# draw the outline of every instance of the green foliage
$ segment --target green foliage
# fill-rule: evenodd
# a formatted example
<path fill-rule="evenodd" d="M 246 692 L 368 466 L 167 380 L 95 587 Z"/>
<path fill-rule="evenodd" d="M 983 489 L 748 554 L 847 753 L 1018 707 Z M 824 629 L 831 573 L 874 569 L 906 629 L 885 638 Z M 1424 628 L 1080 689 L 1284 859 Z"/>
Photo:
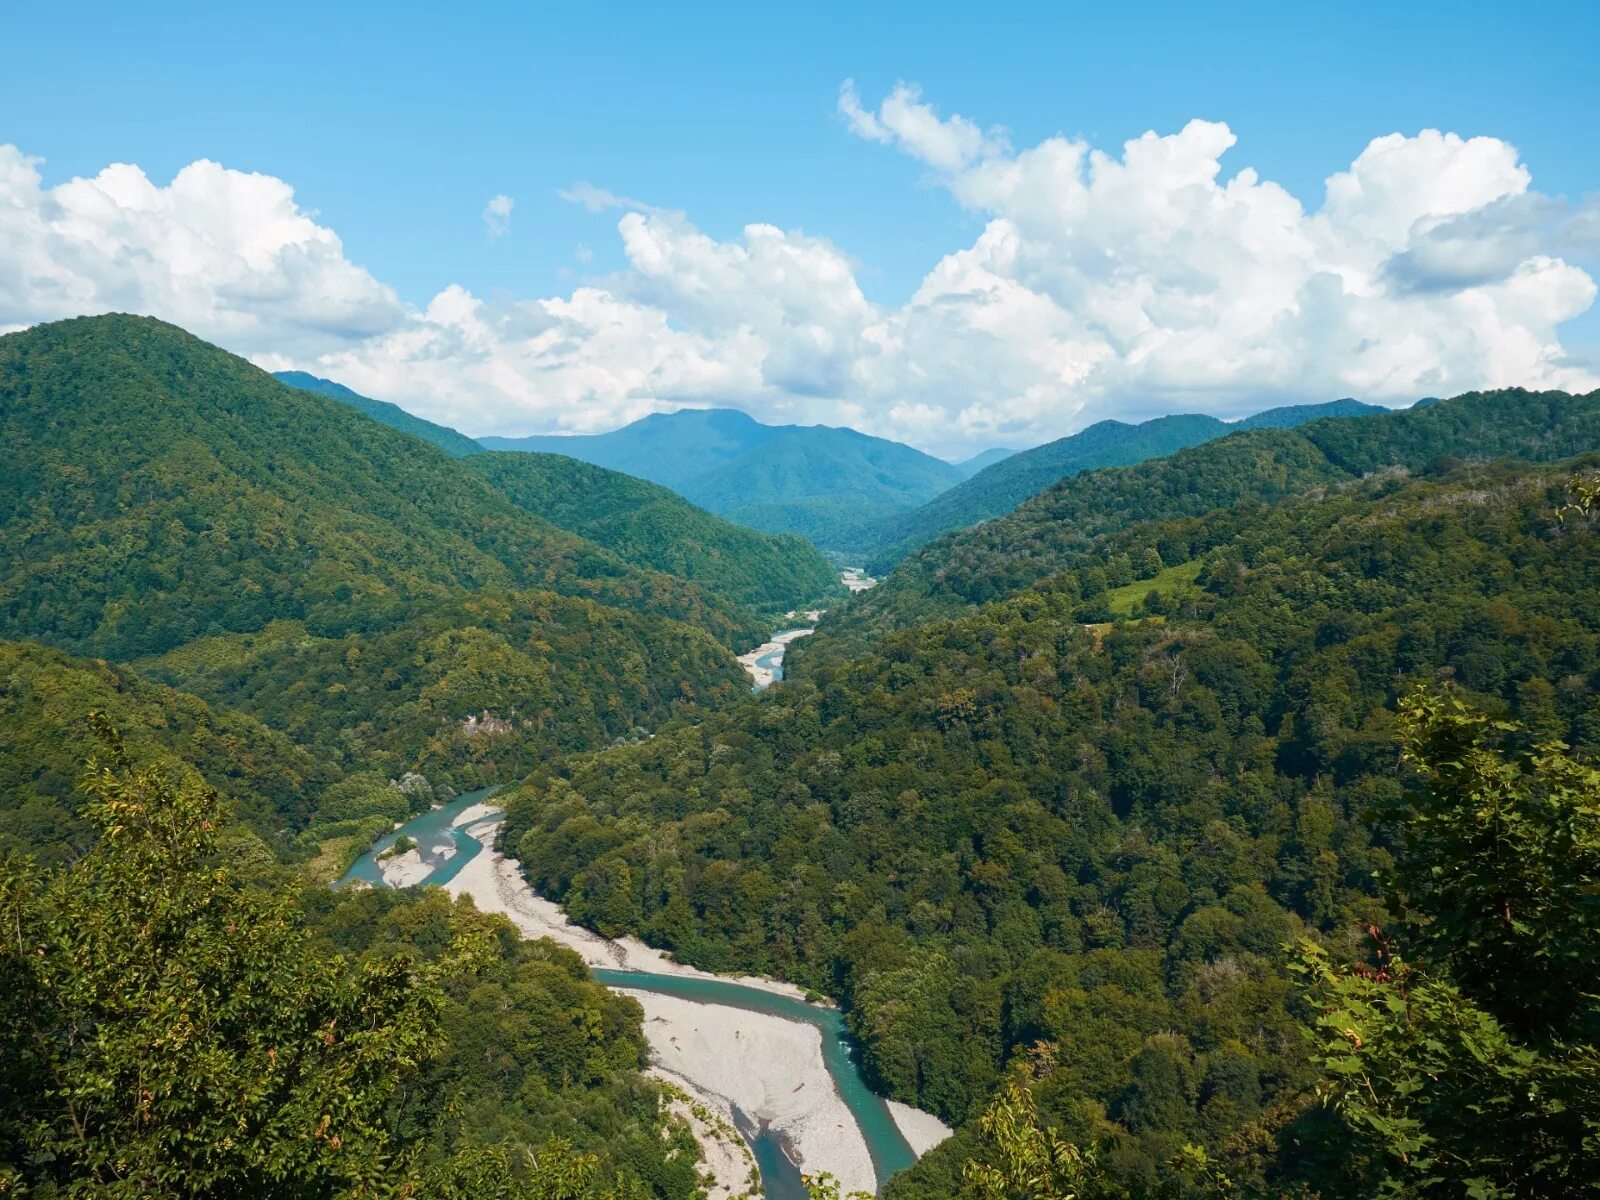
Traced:
<path fill-rule="evenodd" d="M 138 767 L 105 718 L 93 717 L 108 758 L 86 770 L 84 814 L 99 836 L 83 859 L 44 874 L 14 857 L 0 863 L 0 1138 L 0 1190 L 67 1196 L 505 1197 L 509 1200 L 692 1200 L 701 1195 L 688 1128 L 667 1117 L 661 1090 L 636 1072 L 644 1062 L 639 1006 L 593 983 L 578 957 L 550 943 L 525 943 L 507 923 L 432 892 L 420 898 L 382 892 L 260 891 L 230 869 L 225 807 L 203 782 L 164 763 Z"/>
<path fill-rule="evenodd" d="M 747 696 L 748 676 L 709 634 L 663 618 L 634 614 L 549 592 L 511 593 L 488 589 L 377 631 L 318 638 L 299 623 L 277 622 L 254 634 L 207 638 L 138 665 L 145 676 L 193 692 L 213 704 L 249 714 L 344 770 L 377 769 L 390 777 L 417 768 L 432 778 L 454 772 L 457 790 L 518 777 L 557 750 L 589 749 L 629 736 L 696 704 Z"/>
<path fill-rule="evenodd" d="M 100 835 L 96 849 L 75 865 L 40 878 L 8 859 L 0 897 L 5 923 L 3 1076 L 8 1082 L 0 1144 L 24 1179 L 74 1195 L 334 1195 L 376 1193 L 404 1161 L 383 1114 L 403 1076 L 424 1057 L 439 1005 L 432 977 L 404 958 L 356 967 L 309 953 L 287 897 L 266 900 L 245 892 L 216 861 L 223 812 L 216 795 L 191 780 L 175 785 L 161 767 L 136 768 L 105 726 L 110 760 L 89 765 L 84 813 Z"/>
<path fill-rule="evenodd" d="M 92 842 L 93 828 L 81 813 L 76 781 L 82 765 L 78 750 L 88 714 L 95 709 L 116 710 L 128 749 L 144 761 L 160 759 L 175 771 L 199 774 L 215 782 L 240 818 L 279 856 L 287 854 L 288 838 L 306 826 L 333 772 L 317 758 L 248 716 L 210 706 L 193 696 L 142 681 L 129 670 L 99 661 L 78 659 L 38 645 L 0 640 L 0 854 L 31 854 L 48 866 L 84 854 Z"/>
<path fill-rule="evenodd" d="M 1398 413 L 1320 421 L 1295 429 L 1246 430 L 1140 465 L 1091 471 L 1062 480 L 1005 515 L 932 543 L 901 563 L 878 587 L 853 601 L 842 620 L 829 620 L 795 663 L 825 654 L 828 641 L 839 640 L 838 656 L 861 650 L 865 633 L 950 613 L 1014 593 L 1057 572 L 1104 558 L 1105 539 L 1140 522 L 1195 518 L 1216 510 L 1296 499 L 1315 489 L 1339 486 L 1392 469 L 1420 472 L 1503 457 L 1546 463 L 1600 447 L 1600 392 L 1585 396 L 1510 390 L 1475 394 Z"/>
<path fill-rule="evenodd" d="M 1014 1055 L 1042 1040 L 1058 1045 L 1061 1066 L 1038 1086 L 1040 1110 L 1067 1143 L 1093 1147 L 1110 1187 L 1145 1195 L 1203 1173 L 1186 1146 L 1213 1157 L 1285 1117 L 1311 1082 L 1284 947 L 1313 932 L 1337 948 L 1351 927 L 1381 917 L 1371 879 L 1390 868 L 1397 829 L 1365 816 L 1399 798 L 1394 706 L 1408 680 L 1452 676 L 1487 707 L 1526 719 L 1577 745 L 1600 750 L 1600 537 L 1552 517 L 1568 474 L 1489 467 L 1418 480 L 1383 476 L 1324 495 L 1138 526 L 1104 540 L 1105 556 L 965 617 L 883 634 L 872 653 L 821 665 L 758 702 L 659 732 L 651 741 L 550 764 L 510 796 L 506 837 L 540 890 L 565 902 L 576 918 L 634 931 L 709 969 L 774 973 L 840 998 L 869 1075 L 892 1094 L 961 1123 L 980 1114 Z M 1080 626 L 1110 557 L 1146 568 L 1152 558 L 1201 566 L 1166 621 L 1117 622 L 1096 638 Z M 894 1200 L 946 1200 L 955 1186 L 960 1141 L 892 1182 Z"/>
<path fill-rule="evenodd" d="M 848 547 L 868 553 L 872 571 L 885 574 L 906 556 L 938 536 L 1002 514 L 1063 479 L 1099 468 L 1134 465 L 1210 441 L 1241 429 L 1292 428 L 1314 420 L 1362 415 L 1384 411 L 1349 399 L 1317 405 L 1303 405 L 1272 409 L 1231 425 L 1206 415 L 1186 414 L 1161 417 L 1135 425 L 1105 420 L 1065 438 L 1010 455 L 913 511 L 852 527 L 845 536 Z"/>
<path fill-rule="evenodd" d="M 629 562 L 692 581 L 711 593 L 762 611 L 786 612 L 842 593 L 836 572 L 811 544 L 796 536 L 763 534 L 711 515 L 660 485 L 556 454 L 505 452 L 479 455 L 469 465 L 522 508 L 616 553 Z"/>
<path fill-rule="evenodd" d="M 371 399 L 335 382 L 317 377 L 302 371 L 273 372 L 275 378 L 289 386 L 336 399 L 377 421 L 434 445 L 453 457 L 460 458 L 482 454 L 484 450 L 480 444 L 452 429 L 423 420 L 390 403 Z"/>
<path fill-rule="evenodd" d="M 1025 1083 L 1009 1079 L 976 1123 L 984 1142 L 979 1157 L 968 1160 L 964 1167 L 965 1195 L 973 1200 L 1078 1200 L 1083 1183 L 1094 1167 L 1077 1148 L 1061 1138 L 1054 1128 L 1042 1124 L 1035 1095 Z"/>
<path fill-rule="evenodd" d="M 1600 903 L 1600 771 L 1570 758 L 1557 743 L 1517 748 L 1520 727 L 1482 717 L 1453 694 L 1417 692 L 1401 706 L 1405 753 L 1423 783 L 1395 813 L 1406 835 L 1390 885 L 1398 939 L 1412 957 L 1403 960 L 1377 931 L 1370 961 L 1340 967 L 1316 945 L 1302 948 L 1302 967 L 1317 1008 L 1314 1058 L 1324 1077 L 1317 1090 L 1332 1127 L 1305 1131 L 1311 1180 L 1329 1196 L 1550 1198 L 1592 1194 L 1600 1184 L 1600 1003 L 1594 989 Z"/>
<path fill-rule="evenodd" d="M 300 620 L 319 637 L 376 630 L 483 587 L 547 589 L 625 609 L 682 619 L 728 644 L 758 642 L 767 630 L 749 615 L 681 580 L 639 568 L 528 513 L 438 450 L 324 397 L 285 386 L 251 365 L 162 322 L 123 315 L 58 322 L 0 338 L 0 437 L 7 449 L 7 469 L 0 477 L 0 621 L 9 635 L 36 637 L 72 651 L 126 659 L 164 652 L 203 636 L 253 632 L 280 618 Z"/>

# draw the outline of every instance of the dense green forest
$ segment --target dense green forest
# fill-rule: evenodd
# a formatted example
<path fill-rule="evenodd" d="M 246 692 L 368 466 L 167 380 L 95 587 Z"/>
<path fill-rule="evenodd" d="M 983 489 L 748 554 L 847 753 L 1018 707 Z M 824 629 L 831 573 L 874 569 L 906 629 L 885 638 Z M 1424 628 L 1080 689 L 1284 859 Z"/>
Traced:
<path fill-rule="evenodd" d="M 375 632 L 318 638 L 299 622 L 276 622 L 255 633 L 206 638 L 135 665 L 142 674 L 259 719 L 343 770 L 452 772 L 460 790 L 519 777 L 550 754 L 637 735 L 687 705 L 732 699 L 748 691 L 747 675 L 713 637 L 675 621 L 628 613 L 553 593 L 485 590 Z"/>
<path fill-rule="evenodd" d="M 336 382 L 318 377 L 302 371 L 281 371 L 273 373 L 274 377 L 289 386 L 336 399 L 380 423 L 417 437 L 458 458 L 482 454 L 485 447 L 455 430 L 418 418 L 394 404 L 365 397 Z"/>
<path fill-rule="evenodd" d="M 1448 469 L 1454 460 L 1482 462 L 1501 457 L 1550 462 L 1600 446 L 1600 392 L 1584 396 L 1511 390 L 1472 394 L 1395 413 L 1319 421 L 1299 428 L 1244 431 L 1137 466 L 1096 470 L 1062 480 L 1006 515 L 933 542 L 905 561 L 876 588 L 859 596 L 796 654 L 792 670 L 799 671 L 810 656 L 826 656 L 830 641 L 841 656 L 861 650 L 867 633 L 949 614 L 1013 593 L 1097 553 L 1100 539 L 1136 522 L 1193 516 L 1240 503 L 1270 504 L 1388 470 Z M 1100 564 L 1113 588 L 1143 578 L 1129 563 L 1106 556 Z"/>
<path fill-rule="evenodd" d="M 1040 1102 L 1071 1141 L 1094 1146 L 1108 1176 L 1137 1196 L 1174 1182 L 1170 1162 L 1185 1143 L 1217 1152 L 1315 1081 L 1291 981 L 1289 946 L 1309 935 L 1343 958 L 1360 954 L 1359 929 L 1383 916 L 1371 879 L 1395 863 L 1397 828 L 1371 817 L 1403 794 L 1393 705 L 1411 683 L 1450 681 L 1487 711 L 1514 715 L 1540 738 L 1563 737 L 1585 758 L 1600 750 L 1600 541 L 1590 520 L 1558 520 L 1575 463 L 1555 470 L 1457 465 L 1423 480 L 1390 473 L 1296 500 L 1126 527 L 1102 549 L 1153 579 L 1171 562 L 1203 561 L 1179 595 L 1152 594 L 1132 620 L 1099 624 L 1109 580 L 1097 561 L 964 617 L 886 633 L 871 653 L 816 669 L 751 706 L 663 731 L 648 743 L 567 759 L 535 773 L 513 799 L 505 835 L 538 886 L 602 932 L 634 930 L 710 968 L 770 971 L 841 996 L 873 1076 L 893 1094 L 963 1122 L 981 1111 L 1012 1055 L 1045 1041 L 1060 1059 Z M 893 1185 L 894 1197 L 948 1197 L 973 1139 L 969 1130 Z"/>
<path fill-rule="evenodd" d="M 1175 414 L 1135 424 L 1114 420 L 1101 421 L 1067 437 L 1007 456 L 913 511 L 884 518 L 853 522 L 838 533 L 840 548 L 865 556 L 870 572 L 884 575 L 909 554 L 940 535 L 1000 515 L 1061 480 L 1097 468 L 1134 465 L 1243 430 L 1269 428 L 1291 428 L 1319 419 L 1374 414 L 1385 410 L 1349 399 L 1320 404 L 1291 406 L 1267 410 L 1232 424 L 1204 414 Z"/>
<path fill-rule="evenodd" d="M 701 967 L 782 976 L 837 999 L 874 1083 L 953 1122 L 958 1133 L 888 1185 L 884 1200 L 1379 1200 L 1566 1200 L 1600 1183 L 1600 1007 L 1593 992 L 1600 927 L 1600 394 L 1484 392 L 1391 415 L 1244 430 L 1138 465 L 1085 471 L 984 525 L 930 544 L 796 648 L 789 679 L 756 698 L 732 654 L 768 632 L 764 616 L 833 587 L 815 552 L 734 527 L 651 485 L 549 456 L 447 453 L 149 319 L 106 316 L 0 337 L 0 636 L 0 1194 L 704 1200 L 694 1139 L 647 1077 L 640 1006 L 595 984 L 577 957 L 437 892 L 334 891 L 320 886 L 392 823 L 481 783 L 510 782 L 502 840 L 538 889 L 602 934 L 635 933 Z"/>
<path fill-rule="evenodd" d="M 555 454 L 496 452 L 475 456 L 468 465 L 521 507 L 634 563 L 700 584 L 706 591 L 763 612 L 784 612 L 844 594 L 835 571 L 810 542 L 792 534 L 767 535 L 714 516 L 659 484 Z"/>
<path fill-rule="evenodd" d="M 844 522 L 889 515 L 921 504 L 965 478 L 960 469 L 911 447 L 844 428 L 762 424 L 740 411 L 727 409 L 688 409 L 648 416 L 621 429 L 596 435 L 482 439 L 489 449 L 565 455 L 665 485 L 717 515 L 769 532 L 801 534 L 827 549 L 835 548 L 834 536 Z"/>
<path fill-rule="evenodd" d="M 121 733 L 131 751 L 203 778 L 220 791 L 257 835 L 278 846 L 307 826 L 337 774 L 321 758 L 250 717 L 222 708 L 213 708 L 194 696 L 144 681 L 128 669 L 100 661 L 78 659 L 35 644 L 0 640 L 0 855 L 30 854 L 49 865 L 87 852 L 93 833 L 82 817 L 75 784 L 82 767 L 81 733 L 85 715 L 96 710 L 117 712 Z"/>
<path fill-rule="evenodd" d="M 97 832 L 93 849 L 75 863 L 44 872 L 8 857 L 0 865 L 0 1079 L 0 1192 L 45 1196 L 503 1197 L 508 1200 L 690 1200 L 701 1195 L 692 1134 L 667 1112 L 661 1088 L 645 1078 L 639 1006 L 593 983 L 577 957 L 551 944 L 524 942 L 506 922 L 431 894 L 307 892 L 297 902 L 281 872 L 228 851 L 228 808 L 196 775 L 175 779 L 167 763 L 137 761 L 107 716 L 95 715 L 101 741 L 84 776 L 84 818 Z"/>
<path fill-rule="evenodd" d="M 0 338 L 0 436 L 7 448 L 7 470 L 0 478 L 0 622 L 10 636 L 37 637 L 70 650 L 124 659 L 167 651 L 200 636 L 254 631 L 274 619 L 297 619 L 325 637 L 384 627 L 423 607 L 481 587 L 546 588 L 631 610 L 681 618 L 740 648 L 760 641 L 767 630 L 748 613 L 667 574 L 645 571 L 528 513 L 439 450 L 370 420 L 341 403 L 283 385 L 250 365 L 171 326 L 145 318 L 110 316 L 60 322 Z"/>

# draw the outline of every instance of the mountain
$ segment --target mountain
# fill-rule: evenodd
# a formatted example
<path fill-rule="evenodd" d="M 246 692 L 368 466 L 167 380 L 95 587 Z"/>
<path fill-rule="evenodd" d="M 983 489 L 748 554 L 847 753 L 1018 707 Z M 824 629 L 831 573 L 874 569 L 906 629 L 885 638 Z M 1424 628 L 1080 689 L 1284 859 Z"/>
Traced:
<path fill-rule="evenodd" d="M 273 372 L 275 378 L 292 387 L 334 398 L 379 422 L 428 442 L 454 457 L 466 457 L 482 453 L 484 448 L 473 440 L 454 430 L 416 417 L 394 404 L 365 397 L 340 384 L 300 371 Z"/>
<path fill-rule="evenodd" d="M 1546 462 L 1600 447 L 1600 392 L 1584 396 L 1513 389 L 1465 396 L 1411 410 L 1323 420 L 1286 428 L 1241 430 L 1165 457 L 1126 467 L 1099 469 L 1066 477 L 1007 514 L 932 542 L 901 563 L 875 589 L 858 597 L 832 629 L 855 638 L 870 628 L 901 626 L 1019 591 L 1098 552 L 1102 539 L 1135 522 L 1191 517 L 1245 501 L 1272 504 L 1314 488 L 1342 486 L 1374 473 L 1423 471 L 1455 462 L 1507 458 Z M 809 655 L 828 642 L 827 626 L 804 650 Z"/>
<path fill-rule="evenodd" d="M 211 707 L 196 697 L 140 679 L 133 671 L 103 661 L 80 659 L 38 644 L 0 639 L 0 854 L 30 854 L 50 865 L 83 855 L 93 835 L 81 816 L 76 782 L 82 771 L 82 735 L 86 716 L 93 711 L 113 713 L 127 751 L 144 761 L 154 760 L 205 779 L 219 790 L 256 833 L 280 850 L 287 835 L 305 827 L 324 788 L 338 773 L 323 761 L 251 717 Z"/>
<path fill-rule="evenodd" d="M 1175 492 L 1151 502 L 1152 521 L 1132 517 L 1044 587 L 888 634 L 848 662 L 808 672 L 753 705 L 661 730 L 654 739 L 544 767 L 509 797 L 505 835 L 536 887 L 578 915 L 599 914 L 690 962 L 725 973 L 773 972 L 819 990 L 834 984 L 867 1072 L 895 1098 L 970 1123 L 1007 1079 L 1032 1079 L 1041 1120 L 1076 1145 L 1094 1144 L 1110 1182 L 1092 1195 L 1219 1195 L 1187 1186 L 1170 1153 L 1178 1138 L 1224 1158 L 1233 1196 L 1376 1195 L 1380 1189 L 1296 1187 L 1297 1172 L 1339 1171 L 1314 1150 L 1335 1116 L 1316 1107 L 1322 1067 L 1362 1051 L 1346 1008 L 1323 1018 L 1333 1049 L 1311 1051 L 1300 1022 L 1325 1013 L 1306 955 L 1369 962 L 1368 930 L 1386 913 L 1372 882 L 1398 870 L 1454 888 L 1461 877 L 1434 841 L 1479 830 L 1485 888 L 1503 871 L 1521 881 L 1520 849 L 1533 826 L 1559 831 L 1597 801 L 1593 769 L 1577 766 L 1523 803 L 1512 799 L 1565 742 L 1587 762 L 1600 752 L 1600 524 L 1558 518 L 1571 472 L 1600 470 L 1597 455 L 1552 466 L 1457 465 L 1426 479 L 1391 473 L 1294 490 L 1268 506 L 1249 491 L 1200 516 Z M 1406 416 L 1332 422 L 1326 444 L 1349 461 L 1380 461 L 1397 441 L 1409 455 L 1474 434 L 1482 449 L 1557 450 L 1595 429 L 1574 399 L 1524 394 L 1437 405 L 1452 429 Z M 886 1187 L 886 1200 L 944 1200 L 962 1192 L 962 1159 L 989 1146 L 971 1126 Z M 1555 850 L 1527 870 L 1564 883 L 1514 891 L 1541 920 L 1582 910 L 1583 866 Z M 1102 626 L 1108 560 L 1133 562 L 1146 580 L 1181 573 L 1156 600 Z M 1482 1070 L 1479 1041 L 1442 1033 L 1434 1063 L 1471 1112 Z M 1445 817 L 1447 796 L 1416 797 L 1418 752 L 1440 755 L 1445 777 L 1484 781 Z M 1191 460 L 1244 444 L 1268 471 L 1277 431 L 1254 431 L 1182 453 Z M 1427 703 L 1396 713 L 1405 697 L 1448 676 L 1457 689 L 1426 739 Z M 1407 991 L 1394 983 L 1373 993 L 1372 1009 L 1401 1013 Z M 1478 729 L 1509 757 L 1450 752 Z M 1592 950 L 1573 951 L 1560 977 L 1592 980 Z M 1481 1145 L 1481 1127 L 1464 1120 L 1457 1144 Z M 1458 910 L 1498 925 L 1503 905 Z M 1408 804 L 1422 808 L 1414 836 L 1401 840 Z M 1414 1030 L 1373 1053 L 1407 1053 Z M 1150 464 L 1098 473 L 1150 479 Z M 1527 727 L 1499 733 L 1482 710 Z M 1574 1123 L 1561 1144 L 1579 1147 L 1587 1130 Z M 1387 939 L 1413 930 L 1383 916 Z M 1520 921 L 1526 947 L 1546 936 Z M 1495 834 L 1513 812 L 1519 836 Z"/>
<path fill-rule="evenodd" d="M 687 498 L 725 517 L 759 529 L 800 534 L 825 549 L 834 548 L 833 532 L 842 522 L 871 514 L 887 514 L 917 506 L 961 480 L 956 467 L 905 445 L 845 428 L 791 427 L 764 442 L 758 450 L 685 482 L 680 489 Z"/>
<path fill-rule="evenodd" d="M 937 536 L 1007 512 L 1060 479 L 1098 467 L 1129 465 L 1156 458 L 1247 428 L 1286 428 L 1327 417 L 1360 415 L 1388 410 L 1347 399 L 1316 405 L 1301 405 L 1272 409 L 1232 424 L 1201 414 L 1171 415 L 1135 425 L 1108 419 L 1068 437 L 1014 454 L 974 474 L 970 479 L 914 511 L 852 526 L 843 536 L 852 543 L 847 548 L 867 557 L 872 572 L 885 575 L 900 559 Z"/>
<path fill-rule="evenodd" d="M 968 478 L 987 467 L 1011 457 L 1019 451 L 1013 449 L 996 447 L 985 451 L 953 465 Z"/>
<path fill-rule="evenodd" d="M 689 704 L 747 695 L 748 681 L 731 654 L 764 640 L 771 622 L 688 581 L 638 566 L 537 516 L 436 447 L 370 419 L 343 403 L 292 387 L 169 324 L 143 318 L 107 315 L 46 325 L 0 338 L 0 439 L 8 448 L 8 470 L 0 476 L 0 629 L 75 653 L 134 662 L 140 675 L 286 732 L 332 770 L 403 773 L 423 763 L 458 790 L 505 778 L 548 753 L 631 735 Z"/>
<path fill-rule="evenodd" d="M 712 408 L 652 414 L 619 429 L 596 435 L 542 435 L 514 438 L 488 436 L 480 439 L 481 446 L 492 450 L 541 452 L 566 456 L 655 482 L 678 491 L 699 475 L 750 454 L 785 428 L 763 425 L 739 410 Z"/>
<path fill-rule="evenodd" d="M 59 322 L 0 338 L 0 439 L 8 448 L 8 469 L 0 479 L 0 621 L 11 634 L 41 638 L 76 652 L 126 659 L 164 651 L 202 635 L 257 630 L 273 619 L 298 619 L 322 634 L 378 627 L 409 611 L 480 587 L 540 588 L 682 619 L 732 644 L 762 634 L 749 615 L 687 583 L 642 569 L 525 511 L 434 447 L 373 421 L 341 402 L 289 387 L 243 361 L 168 324 L 144 318 L 109 316 Z"/>
<path fill-rule="evenodd" d="M 842 521 L 885 515 L 919 505 L 963 479 L 960 469 L 905 445 L 850 430 L 820 426 L 768 426 L 732 409 L 689 409 L 652 415 L 607 434 L 480 439 L 488 449 L 545 452 L 568 456 L 664 485 L 720 516 L 772 533 L 798 533 L 832 549 L 832 533 Z"/>
<path fill-rule="evenodd" d="M 667 488 L 627 474 L 555 454 L 488 452 L 477 455 L 464 465 L 524 509 L 608 549 L 629 561 L 697 583 L 709 592 L 761 611 L 786 611 L 840 593 L 838 575 L 811 543 L 797 536 L 766 534 L 712 515 Z"/>

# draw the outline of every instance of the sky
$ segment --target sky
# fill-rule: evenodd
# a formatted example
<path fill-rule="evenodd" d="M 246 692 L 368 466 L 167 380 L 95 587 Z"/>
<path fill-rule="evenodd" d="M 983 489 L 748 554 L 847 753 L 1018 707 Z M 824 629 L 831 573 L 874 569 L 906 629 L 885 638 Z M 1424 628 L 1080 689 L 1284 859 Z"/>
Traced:
<path fill-rule="evenodd" d="M 677 406 L 736 405 L 765 420 L 850 425 L 951 457 L 1062 436 L 1097 420 L 1201 410 L 1232 418 L 1270 405 L 1350 396 L 1390 405 L 1487 386 L 1592 388 L 1600 384 L 1600 268 L 1599 16 L 1595 4 L 838 6 L 369 4 L 0 3 L 0 329 L 109 309 L 160 315 L 270 368 L 304 368 L 469 433 L 593 432 Z"/>

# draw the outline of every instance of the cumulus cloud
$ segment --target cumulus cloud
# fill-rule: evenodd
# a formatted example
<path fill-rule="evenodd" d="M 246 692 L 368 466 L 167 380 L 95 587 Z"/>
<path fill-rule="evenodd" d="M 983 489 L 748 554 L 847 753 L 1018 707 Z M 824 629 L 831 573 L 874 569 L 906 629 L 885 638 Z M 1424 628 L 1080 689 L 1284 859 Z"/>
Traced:
<path fill-rule="evenodd" d="M 0 145 L 0 326 L 13 326 L 86 313 L 120 310 L 158 315 L 244 353 L 278 352 L 308 357 L 390 331 L 409 316 L 392 290 L 345 258 L 339 237 L 297 208 L 291 186 L 273 177 L 234 171 L 203 159 L 183 168 L 167 186 L 157 186 L 136 166 L 115 163 L 95 175 L 44 188 L 37 161 L 9 145 Z"/>
<path fill-rule="evenodd" d="M 851 256 L 825 238 L 754 222 L 729 238 L 712 238 L 685 217 L 582 182 L 560 194 L 594 212 L 614 209 L 626 266 L 560 297 L 487 301 L 451 284 L 424 306 L 410 307 L 344 256 L 337 237 L 298 208 L 287 183 L 196 162 L 163 188 L 127 165 L 45 189 L 33 159 L 0 149 L 0 327 L 112 307 L 160 314 L 272 366 L 302 366 L 471 433 L 604 429 L 651 412 L 686 405 L 736 404 L 763 418 L 848 424 L 947 453 L 1060 436 L 1096 419 L 1198 409 L 1230 417 L 1272 404 L 1353 396 L 1391 404 L 1487 386 L 1594 388 L 1598 380 L 1564 351 L 1559 327 L 1594 303 L 1600 220 L 1594 210 L 1539 194 L 1514 148 L 1501 140 L 1433 131 L 1375 138 L 1350 165 L 1334 170 L 1313 207 L 1250 168 L 1223 169 L 1237 141 L 1228 125 L 1205 120 L 1132 139 L 1114 152 L 1060 135 L 1018 150 L 1001 131 L 937 109 L 904 83 L 871 108 L 849 81 L 839 91 L 838 110 L 852 133 L 907 155 L 982 224 L 973 240 L 933 263 L 908 302 L 887 308 L 864 297 Z"/>
<path fill-rule="evenodd" d="M 498 238 L 509 231 L 515 201 L 511 196 L 504 194 L 497 194 L 488 201 L 483 211 L 482 216 L 490 239 Z"/>

